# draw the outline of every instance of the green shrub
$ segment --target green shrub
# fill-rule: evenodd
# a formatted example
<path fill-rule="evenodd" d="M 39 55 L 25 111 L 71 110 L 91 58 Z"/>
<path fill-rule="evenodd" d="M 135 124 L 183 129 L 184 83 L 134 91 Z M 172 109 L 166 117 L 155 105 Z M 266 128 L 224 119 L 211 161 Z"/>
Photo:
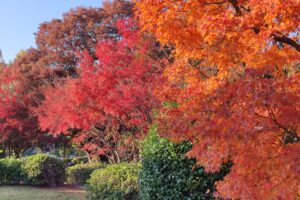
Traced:
<path fill-rule="evenodd" d="M 140 177 L 141 189 L 141 196 L 143 200 L 171 200 L 175 199 L 188 200 L 208 200 L 213 199 L 214 185 L 215 182 L 222 179 L 229 170 L 229 166 L 227 166 L 219 173 L 212 174 L 206 173 L 202 167 L 193 168 L 196 162 L 194 159 L 189 159 L 185 157 L 185 153 L 189 151 L 192 147 L 190 143 L 184 142 L 180 144 L 176 144 L 166 139 L 159 137 L 156 130 L 156 127 L 151 127 L 149 134 L 143 142 L 142 160 L 142 169 Z"/>
<path fill-rule="evenodd" d="M 91 177 L 88 181 L 86 187 L 92 200 L 102 200 L 106 199 L 117 200 L 134 200 L 139 199 L 139 192 L 138 179 L 140 168 L 140 164 L 136 163 L 120 163 L 122 164 L 109 165 L 105 168 L 96 170 L 91 174 Z"/>
<path fill-rule="evenodd" d="M 66 167 L 73 166 L 72 161 L 71 163 L 72 159 L 73 158 L 63 158 L 64 166 Z"/>
<path fill-rule="evenodd" d="M 64 178 L 64 165 L 63 161 L 57 158 L 44 154 L 37 154 L 26 158 L 24 163 L 22 167 L 24 172 L 26 176 L 26 183 L 32 185 L 48 185 L 54 187 L 63 184 Z"/>
<path fill-rule="evenodd" d="M 103 168 L 105 165 L 101 163 L 89 163 L 85 164 L 79 164 L 66 168 L 66 179 L 67 183 L 72 184 L 85 184 L 88 179 L 89 179 L 92 172 L 97 169 Z"/>
<path fill-rule="evenodd" d="M 72 158 L 71 162 L 73 165 L 82 164 L 88 163 L 88 158 L 86 157 L 76 157 Z"/>
<path fill-rule="evenodd" d="M 0 184 L 8 184 L 6 185 L 14 184 L 18 184 L 24 179 L 24 175 L 22 171 L 22 162 L 20 159 L 10 158 L 6 158 L 4 159 L 0 159 Z"/>

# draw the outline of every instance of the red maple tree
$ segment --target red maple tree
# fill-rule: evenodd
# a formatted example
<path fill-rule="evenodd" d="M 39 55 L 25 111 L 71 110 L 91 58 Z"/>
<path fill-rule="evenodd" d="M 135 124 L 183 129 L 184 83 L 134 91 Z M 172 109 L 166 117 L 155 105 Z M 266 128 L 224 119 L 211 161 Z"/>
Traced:
<path fill-rule="evenodd" d="M 22 152 L 31 147 L 32 143 L 39 138 L 37 130 L 38 123 L 37 122 L 37 118 L 30 114 L 28 106 L 28 97 L 20 95 L 20 86 L 17 81 L 14 73 L 9 67 L 1 68 L 0 75 L 0 128 L 0 144 L 7 155 L 11 156 L 12 155 L 19 156 Z"/>
<path fill-rule="evenodd" d="M 154 49 L 155 42 L 140 34 L 137 27 L 133 21 L 129 19 L 117 22 L 117 27 L 121 36 L 119 39 L 110 39 L 99 42 L 96 48 L 96 55 L 99 59 L 95 62 L 91 55 L 86 52 L 82 54 L 78 78 L 67 78 L 63 85 L 54 88 L 50 88 L 45 91 L 46 99 L 38 109 L 40 125 L 44 130 L 48 130 L 54 134 L 68 134 L 68 131 L 81 130 L 75 136 L 75 141 L 83 146 L 81 147 L 93 154 L 97 155 L 102 154 L 109 158 L 110 162 L 118 162 L 123 159 L 129 160 L 136 156 L 137 146 L 132 141 L 140 135 L 151 121 L 151 113 L 153 108 L 157 105 L 157 101 L 152 94 L 152 89 L 157 81 L 161 70 L 161 63 L 152 58 L 152 54 L 151 49 Z"/>

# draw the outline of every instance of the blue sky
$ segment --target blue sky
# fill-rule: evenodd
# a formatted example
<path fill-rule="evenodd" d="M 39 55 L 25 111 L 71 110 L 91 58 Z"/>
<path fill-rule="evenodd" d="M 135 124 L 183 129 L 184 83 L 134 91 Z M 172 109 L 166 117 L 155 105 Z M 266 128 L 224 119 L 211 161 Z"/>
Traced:
<path fill-rule="evenodd" d="M 62 14 L 73 8 L 80 6 L 93 7 L 100 7 L 102 4 L 102 0 L 0 0 L 0 49 L 2 50 L 5 61 L 7 62 L 14 59 L 15 56 L 20 50 L 35 46 L 34 38 L 34 34 L 37 30 L 40 23 L 47 21 L 49 21 L 54 18 L 61 18 Z"/>

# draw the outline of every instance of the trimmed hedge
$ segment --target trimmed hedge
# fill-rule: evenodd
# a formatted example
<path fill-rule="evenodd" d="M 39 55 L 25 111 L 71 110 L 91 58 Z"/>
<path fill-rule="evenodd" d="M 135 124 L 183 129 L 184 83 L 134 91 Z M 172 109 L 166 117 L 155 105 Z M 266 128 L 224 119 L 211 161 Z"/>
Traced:
<path fill-rule="evenodd" d="M 102 163 L 88 163 L 84 164 L 82 163 L 80 164 L 79 164 L 66 168 L 66 182 L 70 184 L 85 184 L 88 179 L 89 179 L 92 172 L 97 169 L 103 168 L 106 166 Z"/>
<path fill-rule="evenodd" d="M 10 158 L 6 158 L 4 159 L 0 159 L 0 184 L 13 185 L 21 183 L 24 179 L 25 178 L 22 170 L 22 161 L 19 159 Z"/>
<path fill-rule="evenodd" d="M 48 185 L 52 187 L 63 184 L 65 171 L 64 166 L 64 162 L 61 160 L 55 157 L 50 156 L 45 154 L 38 154 L 31 156 L 26 158 L 26 159 L 23 165 L 23 170 L 26 175 L 27 181 L 26 179 L 27 184 L 34 185 Z"/>
<path fill-rule="evenodd" d="M 37 154 L 32 156 L 20 159 L 10 158 L 0 159 L 0 184 L 11 185 L 9 184 L 19 185 L 17 184 L 30 185 L 42 185 L 55 186 L 63 184 L 64 178 L 64 166 L 63 161 L 55 157 L 50 156 L 45 154 Z"/>
<path fill-rule="evenodd" d="M 141 167 L 139 163 L 120 163 L 122 164 L 109 165 L 105 168 L 96 170 L 92 173 L 90 178 L 87 183 L 86 188 L 89 194 L 90 199 L 95 200 L 104 200 L 108 199 L 117 200 L 135 200 L 139 199 L 139 185 L 138 183 L 140 168 Z"/>
<path fill-rule="evenodd" d="M 202 167 L 193 168 L 197 162 L 193 159 L 189 159 L 185 157 L 185 153 L 191 149 L 192 145 L 187 142 L 183 142 L 180 144 L 176 144 L 166 139 L 159 137 L 157 133 L 156 127 L 151 127 L 149 134 L 144 141 L 143 145 L 142 158 L 143 158 L 141 176 L 140 183 L 141 181 L 141 196 L 143 200 L 171 200 L 175 199 L 190 200 L 209 200 L 213 199 L 213 192 L 215 191 L 214 184 L 217 181 L 222 179 L 229 171 L 230 166 L 228 165 L 223 168 L 220 173 L 213 173 L 215 174 L 206 173 Z"/>

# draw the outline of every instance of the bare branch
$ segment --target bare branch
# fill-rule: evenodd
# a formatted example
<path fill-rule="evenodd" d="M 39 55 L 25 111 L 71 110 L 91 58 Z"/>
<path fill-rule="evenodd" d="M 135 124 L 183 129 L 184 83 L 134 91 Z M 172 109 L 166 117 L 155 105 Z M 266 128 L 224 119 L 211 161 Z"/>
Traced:
<path fill-rule="evenodd" d="M 229 0 L 230 4 L 231 3 L 235 10 L 238 15 L 242 15 L 241 9 L 238 5 L 237 0 Z"/>
<path fill-rule="evenodd" d="M 275 124 L 286 132 L 288 132 L 288 129 L 279 123 L 275 116 L 274 112 L 272 111 L 274 110 L 270 110 L 268 111 L 269 115 Z"/>
<path fill-rule="evenodd" d="M 200 75 L 204 78 L 209 78 L 209 76 L 202 71 L 199 66 L 200 65 L 202 61 L 198 60 L 194 60 L 190 59 L 188 62 L 193 68 L 197 70 Z"/>
<path fill-rule="evenodd" d="M 263 115 L 258 114 L 260 113 L 254 112 L 255 115 L 262 118 L 267 119 L 268 119 L 268 117 Z"/>
<path fill-rule="evenodd" d="M 245 6 L 241 5 L 241 8 L 246 11 L 249 12 L 252 10 L 248 7 L 247 9 Z"/>
<path fill-rule="evenodd" d="M 223 1 L 219 2 L 206 2 L 203 4 L 208 5 L 220 5 L 225 3 L 229 3 L 229 1 Z"/>
<path fill-rule="evenodd" d="M 300 44 L 299 44 L 295 41 L 288 37 L 284 36 L 280 36 L 276 34 L 272 34 L 271 37 L 272 38 L 276 41 L 278 42 L 287 44 L 294 48 L 299 52 L 300 52 Z"/>

